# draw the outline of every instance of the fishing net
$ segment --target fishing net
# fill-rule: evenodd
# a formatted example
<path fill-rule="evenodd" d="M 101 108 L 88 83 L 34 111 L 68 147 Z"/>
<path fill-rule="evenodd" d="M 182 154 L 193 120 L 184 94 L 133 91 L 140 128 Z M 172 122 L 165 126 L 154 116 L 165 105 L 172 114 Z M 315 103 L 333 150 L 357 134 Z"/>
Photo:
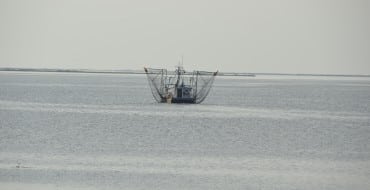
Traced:
<path fill-rule="evenodd" d="M 173 91 L 179 87 L 183 90 L 181 96 L 174 97 L 174 99 L 185 98 L 190 98 L 192 103 L 199 103 L 203 102 L 209 93 L 215 78 L 217 72 L 194 71 L 193 73 L 187 73 L 183 70 L 177 70 L 174 72 L 169 72 L 165 69 L 159 69 L 145 68 L 145 70 L 151 91 L 154 97 L 157 102 L 166 102 L 167 97 L 174 95 Z"/>
<path fill-rule="evenodd" d="M 217 75 L 217 72 L 212 72 L 198 71 L 194 71 L 195 81 L 196 81 L 195 84 L 195 101 L 196 103 L 200 103 L 203 102 L 209 93 L 213 83 L 216 75 Z"/>
<path fill-rule="evenodd" d="M 167 70 L 165 69 L 160 69 L 144 68 L 146 73 L 150 88 L 153 95 L 153 96 L 157 102 L 163 102 L 166 96 L 165 85 L 165 83 L 167 75 Z"/>

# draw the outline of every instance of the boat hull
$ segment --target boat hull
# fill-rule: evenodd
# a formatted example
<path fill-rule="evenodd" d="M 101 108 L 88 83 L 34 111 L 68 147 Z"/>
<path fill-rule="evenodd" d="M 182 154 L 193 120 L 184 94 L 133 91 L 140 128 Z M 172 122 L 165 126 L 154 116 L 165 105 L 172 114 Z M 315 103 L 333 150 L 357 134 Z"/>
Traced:
<path fill-rule="evenodd" d="M 194 104 L 196 103 L 196 99 L 194 98 L 172 98 L 171 103 L 187 104 Z M 165 103 L 168 101 L 165 99 L 163 99 L 162 102 Z"/>

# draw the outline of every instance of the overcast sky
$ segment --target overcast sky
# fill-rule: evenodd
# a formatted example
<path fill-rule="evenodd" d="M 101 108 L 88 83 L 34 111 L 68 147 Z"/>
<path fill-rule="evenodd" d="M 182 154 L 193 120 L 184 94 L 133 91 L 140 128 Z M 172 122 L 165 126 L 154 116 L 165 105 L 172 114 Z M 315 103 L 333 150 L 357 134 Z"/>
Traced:
<path fill-rule="evenodd" d="M 115 0 L 0 0 L 0 67 L 59 68 L 112 69 L 140 69 L 144 66 L 173 69 L 184 54 L 184 69 L 217 70 L 228 72 L 260 72 L 350 74 L 370 74 L 370 0 L 257 0 L 253 1 L 243 0 L 238 1 L 228 0 L 188 0 L 184 1 L 168 0 L 137 0 L 133 1 Z"/>

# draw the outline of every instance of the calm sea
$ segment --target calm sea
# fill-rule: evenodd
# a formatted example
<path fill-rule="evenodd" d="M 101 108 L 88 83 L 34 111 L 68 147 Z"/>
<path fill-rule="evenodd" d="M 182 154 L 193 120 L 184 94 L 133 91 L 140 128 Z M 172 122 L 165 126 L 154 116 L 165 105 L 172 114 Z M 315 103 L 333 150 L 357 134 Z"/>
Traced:
<path fill-rule="evenodd" d="M 305 189 L 309 190 L 316 189 L 370 189 L 370 78 L 308 77 L 218 77 L 207 99 L 202 104 L 194 105 L 159 104 L 152 97 L 145 75 L 9 72 L 0 72 L 0 189 L 172 189 Z"/>

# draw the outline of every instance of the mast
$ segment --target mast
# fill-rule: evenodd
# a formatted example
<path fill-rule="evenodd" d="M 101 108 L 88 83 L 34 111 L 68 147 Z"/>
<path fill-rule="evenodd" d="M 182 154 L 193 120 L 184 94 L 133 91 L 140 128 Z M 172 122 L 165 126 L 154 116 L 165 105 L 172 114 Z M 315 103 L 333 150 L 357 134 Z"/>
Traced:
<path fill-rule="evenodd" d="M 183 54 L 181 57 L 181 61 L 179 61 L 179 63 L 177 67 L 177 79 L 175 87 L 177 88 L 180 83 L 181 77 L 181 73 L 183 72 L 182 67 L 183 69 Z"/>
<path fill-rule="evenodd" d="M 175 87 L 177 88 L 179 84 L 180 80 L 180 76 L 181 74 L 180 70 L 180 66 L 178 66 L 177 73 L 177 79 Z"/>

